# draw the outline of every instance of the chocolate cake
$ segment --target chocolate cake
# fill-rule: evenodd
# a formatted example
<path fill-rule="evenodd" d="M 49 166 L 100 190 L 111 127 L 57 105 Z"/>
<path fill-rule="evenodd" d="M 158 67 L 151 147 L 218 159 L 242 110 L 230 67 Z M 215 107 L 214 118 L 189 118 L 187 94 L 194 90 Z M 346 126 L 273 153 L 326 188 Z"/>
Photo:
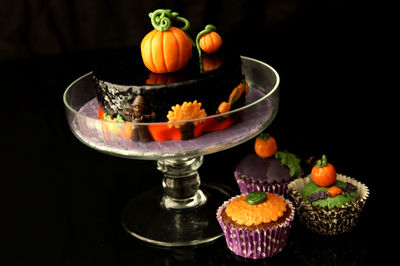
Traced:
<path fill-rule="evenodd" d="M 223 102 L 228 100 L 231 93 L 245 79 L 242 73 L 240 56 L 232 50 L 225 48 L 213 54 L 201 56 L 201 66 L 199 56 L 194 50 L 191 60 L 185 68 L 177 72 L 162 74 L 157 74 L 150 71 L 142 64 L 140 53 L 131 52 L 116 54 L 104 59 L 94 70 L 94 76 L 96 93 L 99 104 L 103 112 L 115 117 L 119 114 L 127 121 L 132 121 L 131 106 L 137 96 L 142 96 L 143 107 L 144 111 L 148 116 L 143 117 L 140 122 L 168 122 L 167 115 L 172 106 L 186 102 L 200 102 L 208 115 L 216 114 L 219 106 Z M 244 104 L 244 95 L 232 105 L 231 110 Z"/>
<path fill-rule="evenodd" d="M 189 21 L 168 9 L 158 9 L 149 14 L 153 28 L 142 40 L 140 50 L 114 55 L 104 59 L 93 71 L 93 75 L 99 108 L 99 118 L 119 122 L 132 122 L 132 134 L 123 125 L 123 132 L 114 126 L 112 132 L 125 138 L 142 141 L 185 140 L 197 137 L 205 132 L 221 130 L 231 126 L 237 117 L 226 115 L 211 119 L 204 119 L 208 116 L 227 112 L 243 105 L 245 96 L 248 91 L 248 85 L 242 72 L 242 64 L 240 55 L 232 50 L 226 44 L 222 45 L 222 38 L 216 31 L 216 27 L 210 24 L 197 34 L 195 44 L 187 32 L 190 25 Z M 139 124 L 148 122 L 176 122 L 171 124 L 158 126 Z M 176 27 L 185 24 L 180 28 Z M 190 122 L 180 122 L 194 120 Z"/>

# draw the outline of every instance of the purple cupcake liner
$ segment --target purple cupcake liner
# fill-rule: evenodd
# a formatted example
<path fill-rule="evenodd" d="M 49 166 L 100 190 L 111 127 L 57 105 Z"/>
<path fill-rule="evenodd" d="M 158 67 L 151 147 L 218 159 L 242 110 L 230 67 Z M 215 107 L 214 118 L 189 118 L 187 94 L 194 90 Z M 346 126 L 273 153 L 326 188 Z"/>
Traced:
<path fill-rule="evenodd" d="M 290 182 L 275 183 L 271 184 L 264 182 L 259 181 L 255 181 L 251 178 L 246 178 L 237 171 L 235 171 L 234 174 L 237 183 L 242 194 L 246 194 L 255 191 L 261 191 L 278 194 L 278 195 L 286 197 L 288 195 L 288 191 L 287 187 L 289 183 Z"/>
<path fill-rule="evenodd" d="M 284 198 L 286 205 L 291 209 L 291 213 L 283 223 L 274 226 L 270 228 L 260 230 L 244 229 L 239 229 L 232 225 L 223 222 L 221 213 L 231 201 L 244 195 L 243 194 L 232 198 L 219 207 L 217 211 L 217 219 L 224 233 L 228 248 L 235 254 L 244 258 L 259 259 L 273 256 L 282 251 L 286 244 L 291 226 L 295 213 L 295 209 L 290 201 Z"/>

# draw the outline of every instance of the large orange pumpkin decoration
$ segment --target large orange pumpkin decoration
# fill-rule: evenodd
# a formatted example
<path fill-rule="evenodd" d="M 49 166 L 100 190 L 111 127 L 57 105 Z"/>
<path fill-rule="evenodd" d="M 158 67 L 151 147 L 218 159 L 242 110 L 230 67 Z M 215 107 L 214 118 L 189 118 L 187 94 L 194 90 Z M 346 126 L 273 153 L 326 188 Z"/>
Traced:
<path fill-rule="evenodd" d="M 151 71 L 155 73 L 165 73 L 178 71 L 186 66 L 192 54 L 192 41 L 185 32 L 190 26 L 190 22 L 186 19 L 178 16 L 178 12 L 172 12 L 168 9 L 159 9 L 149 14 L 154 30 L 148 33 L 143 39 L 141 43 L 141 52 L 143 61 L 146 67 Z M 182 28 L 172 27 L 172 20 L 185 23 L 185 24 Z"/>

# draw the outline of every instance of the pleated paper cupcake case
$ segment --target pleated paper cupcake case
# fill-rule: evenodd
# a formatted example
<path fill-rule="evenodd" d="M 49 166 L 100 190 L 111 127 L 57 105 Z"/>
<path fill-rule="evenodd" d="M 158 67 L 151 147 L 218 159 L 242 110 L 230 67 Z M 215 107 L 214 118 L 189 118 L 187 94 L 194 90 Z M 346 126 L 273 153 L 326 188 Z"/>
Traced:
<path fill-rule="evenodd" d="M 311 181 L 311 175 L 304 178 L 299 178 L 288 184 L 288 194 L 293 198 L 300 221 L 310 230 L 317 233 L 327 235 L 335 235 L 350 231 L 352 229 L 357 225 L 359 217 L 369 195 L 369 190 L 366 185 L 350 177 L 344 175 L 338 174 L 337 179 L 338 180 L 351 183 L 357 187 L 357 192 L 360 196 L 359 199 L 353 202 L 348 202 L 340 208 L 335 208 L 331 210 L 312 206 L 308 200 L 304 200 L 301 194 L 301 190 L 305 185 Z"/>
<path fill-rule="evenodd" d="M 286 244 L 291 226 L 295 213 L 295 209 L 289 200 L 285 200 L 286 203 L 291 210 L 291 213 L 282 224 L 269 228 L 260 230 L 244 229 L 238 229 L 233 226 L 223 222 L 221 214 L 223 210 L 231 201 L 241 196 L 237 196 L 224 203 L 217 211 L 217 219 L 224 233 L 228 248 L 234 253 L 242 257 L 256 259 L 270 257 L 282 251 Z"/>

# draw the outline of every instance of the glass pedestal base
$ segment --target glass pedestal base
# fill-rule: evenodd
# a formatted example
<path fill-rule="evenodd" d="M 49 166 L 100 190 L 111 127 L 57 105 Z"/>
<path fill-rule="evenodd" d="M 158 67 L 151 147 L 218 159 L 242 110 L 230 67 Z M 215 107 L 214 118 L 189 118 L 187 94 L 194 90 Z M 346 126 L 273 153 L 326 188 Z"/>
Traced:
<path fill-rule="evenodd" d="M 197 169 L 201 166 L 204 155 L 226 150 L 242 143 L 256 136 L 266 128 L 273 120 L 277 112 L 279 104 L 279 75 L 272 67 L 258 60 L 242 56 L 242 71 L 246 78 L 249 88 L 243 106 L 223 114 L 208 115 L 204 120 L 210 123 L 217 123 L 219 119 L 228 116 L 236 121 L 231 126 L 222 130 L 212 130 L 196 138 L 188 140 L 149 141 L 145 142 L 137 141 L 132 132 L 139 127 L 146 129 L 168 125 L 161 123 L 123 123 L 99 119 L 99 105 L 94 87 L 93 72 L 88 73 L 75 81 L 67 88 L 64 94 L 64 100 L 68 123 L 75 136 L 85 144 L 94 149 L 111 155 L 134 159 L 147 160 L 157 160 L 157 169 L 163 173 L 162 187 L 140 194 L 130 202 L 123 213 L 122 222 L 125 229 L 132 235 L 144 241 L 160 246 L 189 246 L 209 243 L 223 235 L 216 218 L 216 212 L 219 206 L 233 195 L 229 190 L 221 186 L 202 185 Z M 192 123 L 195 121 L 179 121 L 180 124 Z"/>
<path fill-rule="evenodd" d="M 127 232 L 141 240 L 154 245 L 169 247 L 188 246 L 210 243 L 224 235 L 216 219 L 216 210 L 221 204 L 233 195 L 233 191 L 226 187 L 221 185 L 211 184 L 202 184 L 199 191 L 208 199 L 204 203 L 192 208 L 186 209 L 167 209 L 164 205 L 164 189 L 161 187 L 143 193 L 130 201 L 123 212 L 122 219 L 122 223 Z"/>

